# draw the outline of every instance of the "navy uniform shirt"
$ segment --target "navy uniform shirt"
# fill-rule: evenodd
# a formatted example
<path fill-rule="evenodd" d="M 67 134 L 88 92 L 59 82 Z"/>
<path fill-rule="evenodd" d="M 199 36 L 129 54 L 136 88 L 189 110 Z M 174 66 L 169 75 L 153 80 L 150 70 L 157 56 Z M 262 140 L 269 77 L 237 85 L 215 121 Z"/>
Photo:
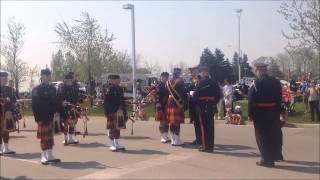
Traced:
<path fill-rule="evenodd" d="M 47 84 L 41 84 L 37 86 L 32 90 L 32 109 L 35 119 L 36 123 L 37 122 L 49 123 L 53 121 L 53 117 L 55 112 L 57 112 L 57 104 L 58 100 L 55 87 L 51 85 Z"/>
<path fill-rule="evenodd" d="M 119 108 L 123 108 L 125 112 L 124 92 L 122 87 L 116 85 L 108 84 L 103 87 L 104 101 L 104 111 L 106 115 L 108 115 L 117 112 Z"/>
<path fill-rule="evenodd" d="M 16 103 L 16 99 L 17 99 L 14 92 L 14 89 L 8 86 L 0 86 L 0 98 L 3 99 L 9 100 L 9 102 L 6 106 L 6 107 L 4 108 L 8 110 L 13 108 L 14 103 Z"/>
<path fill-rule="evenodd" d="M 282 96 L 281 85 L 280 81 L 268 75 L 263 75 L 260 79 L 256 79 L 251 87 L 249 91 L 248 98 L 248 113 L 249 117 L 255 121 L 256 121 L 267 118 L 271 115 L 277 118 L 279 118 L 282 110 L 281 107 L 281 100 Z"/>
<path fill-rule="evenodd" d="M 158 104 L 161 106 L 157 107 L 156 107 L 158 111 L 161 110 L 165 110 L 169 95 L 169 92 L 167 88 L 165 83 L 164 82 L 160 82 L 156 87 L 156 104 Z"/>
<path fill-rule="evenodd" d="M 213 110 L 217 111 L 216 110 L 216 105 L 222 97 L 222 93 L 218 83 L 208 77 L 204 77 L 206 78 L 202 78 L 199 83 L 194 94 L 194 97 L 202 110 L 204 106 L 210 106 L 214 108 Z M 208 101 L 204 100 L 201 99 L 208 99 Z"/>

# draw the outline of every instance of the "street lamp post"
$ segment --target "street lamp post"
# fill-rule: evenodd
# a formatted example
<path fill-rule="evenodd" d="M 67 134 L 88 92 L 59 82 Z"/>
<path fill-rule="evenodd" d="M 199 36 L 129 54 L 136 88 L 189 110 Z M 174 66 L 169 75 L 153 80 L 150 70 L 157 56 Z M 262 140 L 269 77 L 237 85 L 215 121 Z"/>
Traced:
<path fill-rule="evenodd" d="M 132 4 L 125 4 L 124 6 L 123 4 L 123 9 L 131 10 L 131 16 L 132 32 L 132 60 L 133 60 L 132 64 L 133 86 L 133 102 L 137 101 L 136 100 L 136 68 L 136 60 L 135 43 L 135 24 L 134 9 L 134 5 Z"/>
<path fill-rule="evenodd" d="M 239 84 L 241 79 L 241 75 L 240 60 L 241 57 L 240 52 L 241 54 L 240 49 L 240 22 L 241 12 L 244 10 L 240 9 L 236 9 L 236 11 L 238 18 L 238 39 L 239 37 L 238 42 L 238 49 L 239 47 L 238 52 L 238 76 Z"/>

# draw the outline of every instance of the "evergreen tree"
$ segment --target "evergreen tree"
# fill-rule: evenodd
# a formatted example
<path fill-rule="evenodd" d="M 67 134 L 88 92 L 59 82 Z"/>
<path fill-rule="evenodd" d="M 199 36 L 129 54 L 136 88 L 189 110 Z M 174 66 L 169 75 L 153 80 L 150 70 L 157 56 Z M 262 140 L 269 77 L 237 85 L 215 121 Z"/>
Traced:
<path fill-rule="evenodd" d="M 275 77 L 279 79 L 282 79 L 284 77 L 283 73 L 280 69 L 278 65 L 274 59 L 271 59 L 268 70 L 268 74 L 271 76 Z"/>

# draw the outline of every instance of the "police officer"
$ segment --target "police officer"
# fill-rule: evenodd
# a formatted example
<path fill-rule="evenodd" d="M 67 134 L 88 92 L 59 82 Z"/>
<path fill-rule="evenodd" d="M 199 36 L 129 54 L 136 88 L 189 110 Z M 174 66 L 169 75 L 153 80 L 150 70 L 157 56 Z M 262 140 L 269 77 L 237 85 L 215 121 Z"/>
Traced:
<path fill-rule="evenodd" d="M 257 77 L 249 91 L 248 100 L 248 113 L 250 120 L 252 120 L 254 124 L 256 140 L 259 150 L 261 154 L 261 160 L 255 163 L 260 166 L 270 167 L 274 167 L 274 162 L 279 160 L 283 160 L 282 151 L 282 134 L 280 117 L 281 113 L 286 120 L 287 116 L 285 114 L 285 110 L 281 108 L 281 100 L 282 94 L 280 81 L 268 75 L 267 74 L 267 64 L 263 63 L 255 63 L 255 72 Z"/>
<path fill-rule="evenodd" d="M 194 124 L 195 134 L 195 140 L 190 144 L 195 145 L 200 145 L 201 143 L 201 131 L 199 117 L 199 112 L 196 111 L 196 101 L 193 96 L 194 91 L 195 93 L 196 87 L 199 83 L 200 79 L 199 74 L 199 68 L 197 67 L 191 67 L 193 68 L 189 68 L 189 70 L 191 74 L 191 80 L 190 84 L 187 89 L 187 91 L 189 94 L 189 111 L 190 123 L 192 123 Z"/>
<path fill-rule="evenodd" d="M 160 122 L 159 127 L 159 131 L 161 135 L 161 140 L 159 140 L 163 143 L 167 143 L 170 142 L 170 139 L 168 135 L 169 129 L 169 124 L 166 113 L 166 108 L 168 100 L 169 94 L 168 90 L 166 86 L 166 82 L 168 81 L 169 77 L 169 73 L 167 72 L 162 72 L 160 76 L 160 83 L 156 85 L 156 92 L 155 96 L 156 106 L 156 112 L 155 119 Z"/>
<path fill-rule="evenodd" d="M 74 83 L 74 77 L 72 72 L 68 72 L 65 76 L 63 82 L 63 84 L 59 87 L 58 92 L 58 96 L 60 104 L 60 114 L 64 124 L 64 138 L 63 143 L 64 145 L 73 144 L 77 144 L 80 142 L 74 138 L 73 135 L 75 132 L 75 127 L 77 125 L 72 123 L 71 119 L 75 119 L 78 117 L 72 117 L 75 115 L 69 111 L 71 111 L 71 106 L 75 106 L 78 105 L 79 101 L 79 91 L 78 87 Z"/>
<path fill-rule="evenodd" d="M 196 88 L 196 90 L 194 94 L 194 98 L 195 98 L 197 102 L 200 122 L 201 128 L 201 146 L 198 151 L 205 152 L 213 152 L 214 144 L 214 118 L 213 120 L 214 115 L 217 111 L 217 109 L 216 105 L 222 97 L 221 96 L 221 90 L 217 82 L 216 82 L 209 77 L 209 71 L 208 67 L 204 66 L 199 67 L 201 79 L 199 84 Z"/>
<path fill-rule="evenodd" d="M 53 119 L 54 115 L 58 110 L 58 101 L 56 93 L 56 90 L 54 86 L 49 84 L 51 77 L 51 73 L 49 69 L 42 69 L 41 72 L 41 84 L 35 87 L 32 91 L 32 109 L 35 119 L 35 120 L 38 125 L 37 134 L 37 138 L 40 139 L 40 143 L 42 151 L 41 156 L 41 162 L 44 166 L 51 162 L 60 162 L 60 159 L 58 159 L 53 156 L 52 149 L 54 145 L 53 128 Z"/>
<path fill-rule="evenodd" d="M 111 141 L 111 144 L 109 149 L 114 152 L 117 151 L 121 150 L 125 150 L 125 147 L 124 147 L 119 144 L 120 134 L 120 129 L 124 129 L 125 128 L 125 124 L 128 118 L 127 115 L 126 111 L 126 107 L 124 99 L 124 93 L 123 88 L 119 86 L 120 82 L 120 76 L 118 75 L 109 75 L 108 78 L 109 81 L 107 85 L 105 85 L 103 89 L 104 99 L 104 112 L 107 119 L 107 124 L 108 136 Z"/>
<path fill-rule="evenodd" d="M 8 73 L 3 71 L 1 71 L 0 74 L 0 97 L 2 102 L 0 102 L 5 104 L 2 107 L 1 105 L 0 116 L 0 122 L 4 121 L 2 113 L 3 114 L 4 112 L 2 111 L 11 110 L 12 112 L 14 103 L 16 103 L 16 97 L 14 93 L 14 91 L 11 87 L 7 86 L 8 80 Z M 5 154 L 15 154 L 15 152 L 10 149 L 9 146 L 9 132 L 3 130 L 4 127 L 1 127 L 2 123 L 0 123 L 0 155 Z M 10 101 L 8 102 L 3 102 L 5 101 Z"/>

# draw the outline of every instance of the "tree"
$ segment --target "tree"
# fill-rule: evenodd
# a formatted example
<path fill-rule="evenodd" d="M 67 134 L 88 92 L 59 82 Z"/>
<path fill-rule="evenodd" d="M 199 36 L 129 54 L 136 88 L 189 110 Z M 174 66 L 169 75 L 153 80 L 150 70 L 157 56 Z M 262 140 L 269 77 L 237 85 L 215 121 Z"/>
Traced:
<path fill-rule="evenodd" d="M 292 0 L 290 4 L 287 2 L 282 3 L 278 12 L 283 15 L 285 19 L 289 24 L 290 29 L 294 32 L 290 34 L 283 32 L 284 37 L 290 40 L 298 41 L 298 47 L 310 47 L 319 51 L 320 51 L 320 25 L 319 27 L 320 21 L 320 0 L 305 0 L 301 1 L 296 0 Z"/>
<path fill-rule="evenodd" d="M 241 65 L 241 73 L 243 77 L 254 77 L 254 73 L 252 72 L 252 68 L 248 62 L 249 61 L 248 58 L 247 54 L 244 53 L 243 57 L 239 59 L 241 60 L 241 62 L 240 67 Z"/>
<path fill-rule="evenodd" d="M 24 41 L 23 39 L 25 34 L 25 26 L 21 23 L 15 22 L 14 18 L 10 18 L 8 24 L 8 35 L 5 36 L 5 39 L 1 49 L 1 55 L 5 58 L 5 62 L 7 71 L 11 74 L 12 79 L 14 80 L 14 84 L 17 92 L 19 93 L 19 88 L 21 83 L 25 81 L 26 81 L 26 77 L 28 73 L 28 68 L 27 63 L 26 63 L 19 58 L 19 56 L 23 49 Z"/>
<path fill-rule="evenodd" d="M 232 74 L 228 74 L 225 72 L 224 71 L 224 67 L 223 67 L 225 59 L 224 58 L 225 55 L 224 54 L 221 50 L 216 48 L 214 54 L 210 49 L 206 48 L 205 48 L 202 53 L 202 54 L 200 58 L 200 65 L 208 66 L 209 68 L 210 74 L 213 79 L 221 83 L 227 78 L 231 76 L 232 76 Z M 230 71 L 229 73 L 231 73 Z"/>
<path fill-rule="evenodd" d="M 279 79 L 282 79 L 283 78 L 283 74 L 275 60 L 272 58 L 271 57 L 268 69 L 268 74 Z"/>
<path fill-rule="evenodd" d="M 52 70 L 52 78 L 54 81 L 58 81 L 63 79 L 66 69 L 66 63 L 64 57 L 64 56 L 61 50 L 57 50 L 59 51 L 57 53 L 52 55 L 52 60 L 50 65 Z"/>
<path fill-rule="evenodd" d="M 145 65 L 144 66 L 147 70 L 153 74 L 160 75 L 161 71 L 161 68 L 159 64 L 158 63 L 158 62 L 149 61 L 145 61 Z"/>
<path fill-rule="evenodd" d="M 76 59 L 81 65 L 83 70 L 85 70 L 85 76 L 88 77 L 88 81 L 91 82 L 93 81 L 93 77 L 97 76 L 101 76 L 102 73 L 106 71 L 103 65 L 107 61 L 114 58 L 113 53 L 113 49 L 111 43 L 114 39 L 113 34 L 109 35 L 107 28 L 105 30 L 103 34 L 96 19 L 90 17 L 89 13 L 85 12 L 81 13 L 82 18 L 74 21 L 76 25 L 69 25 L 65 22 L 58 23 L 55 28 L 55 32 L 56 32 L 59 38 L 58 42 L 64 50 L 70 51 L 74 55 Z M 90 95 L 93 95 L 92 86 L 89 91 Z"/>
<path fill-rule="evenodd" d="M 34 66 L 29 69 L 29 73 L 28 74 L 30 82 L 29 83 L 29 92 L 31 92 L 35 85 L 35 77 L 38 77 L 39 75 L 39 68 L 36 64 L 36 66 Z"/>

